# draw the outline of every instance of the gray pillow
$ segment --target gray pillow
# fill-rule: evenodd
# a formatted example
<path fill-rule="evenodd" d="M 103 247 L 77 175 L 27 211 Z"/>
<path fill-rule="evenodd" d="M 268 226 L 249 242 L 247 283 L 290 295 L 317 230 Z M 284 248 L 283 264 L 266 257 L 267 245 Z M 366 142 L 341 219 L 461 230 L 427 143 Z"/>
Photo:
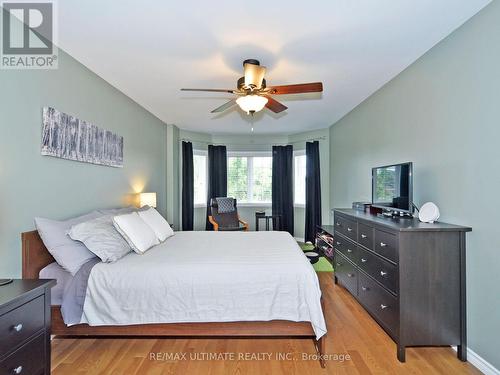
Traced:
<path fill-rule="evenodd" d="M 112 216 L 130 213 L 139 210 L 135 207 L 133 206 L 130 206 L 126 207 L 118 208 L 104 209 L 100 209 L 97 211 L 103 215 L 114 215 Z"/>
<path fill-rule="evenodd" d="M 114 262 L 133 250 L 113 226 L 113 215 L 107 215 L 102 217 L 85 222 L 72 226 L 68 234 L 74 240 L 83 242 L 88 249 L 96 255 L 104 262 Z"/>
<path fill-rule="evenodd" d="M 67 235 L 67 231 L 74 225 L 103 216 L 98 211 L 92 211 L 94 212 L 64 221 L 60 221 L 37 217 L 34 221 L 39 234 L 47 249 L 57 262 L 63 268 L 74 276 L 81 266 L 96 256 L 91 252 L 81 243 L 73 240 Z"/>

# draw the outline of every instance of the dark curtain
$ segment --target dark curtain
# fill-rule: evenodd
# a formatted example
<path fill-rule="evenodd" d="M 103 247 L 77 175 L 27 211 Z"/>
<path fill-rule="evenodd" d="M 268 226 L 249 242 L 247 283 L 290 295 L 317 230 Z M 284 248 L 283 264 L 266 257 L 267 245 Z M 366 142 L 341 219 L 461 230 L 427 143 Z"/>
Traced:
<path fill-rule="evenodd" d="M 305 219 L 305 242 L 310 241 L 314 243 L 317 225 L 320 225 L 322 220 L 321 215 L 321 203 L 320 168 L 319 145 L 318 140 L 313 142 L 306 142 L 306 196 Z"/>
<path fill-rule="evenodd" d="M 208 222 L 208 216 L 210 216 L 211 212 L 210 202 L 212 198 L 221 197 L 227 197 L 227 154 L 225 146 L 218 146 L 208 145 L 208 184 L 207 207 L 206 230 L 213 230 L 213 226 Z"/>
<path fill-rule="evenodd" d="M 280 225 L 277 229 L 283 231 L 287 231 L 293 235 L 294 231 L 293 181 L 293 145 L 288 145 L 286 146 L 273 146 L 272 150 L 273 154 L 272 171 L 272 208 L 273 214 L 277 214 L 281 215 Z"/>
<path fill-rule="evenodd" d="M 194 204 L 194 181 L 193 154 L 192 142 L 182 142 L 182 231 L 193 231 Z"/>

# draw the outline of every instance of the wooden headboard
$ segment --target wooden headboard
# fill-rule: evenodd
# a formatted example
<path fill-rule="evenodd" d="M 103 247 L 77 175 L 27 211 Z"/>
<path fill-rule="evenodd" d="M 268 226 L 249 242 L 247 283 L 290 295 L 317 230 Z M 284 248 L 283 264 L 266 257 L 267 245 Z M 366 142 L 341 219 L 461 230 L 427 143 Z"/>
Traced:
<path fill-rule="evenodd" d="M 22 277 L 29 279 L 38 279 L 40 270 L 49 264 L 55 261 L 46 248 L 37 231 L 25 232 L 21 234 L 22 244 Z"/>

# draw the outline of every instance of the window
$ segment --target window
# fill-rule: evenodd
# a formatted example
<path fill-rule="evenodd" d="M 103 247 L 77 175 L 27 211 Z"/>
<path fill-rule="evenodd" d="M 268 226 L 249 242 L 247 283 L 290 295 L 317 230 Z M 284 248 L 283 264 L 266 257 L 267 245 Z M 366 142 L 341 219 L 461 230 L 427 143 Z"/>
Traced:
<path fill-rule="evenodd" d="M 272 157 L 267 153 L 240 153 L 242 154 L 231 153 L 228 157 L 228 196 L 236 198 L 240 203 L 271 203 L 272 193 Z"/>
<path fill-rule="evenodd" d="M 194 184 L 194 205 L 200 206 L 201 205 L 206 205 L 207 195 L 207 153 L 203 151 L 196 151 L 196 149 L 193 153 Z"/>
<path fill-rule="evenodd" d="M 294 158 L 294 205 L 305 205 L 306 195 L 305 189 L 306 169 L 306 156 L 303 150 L 295 153 Z"/>
<path fill-rule="evenodd" d="M 228 175 L 227 184 L 228 196 L 236 198 L 239 202 L 244 202 L 248 201 L 248 158 L 246 157 L 236 156 L 238 157 L 228 157 Z"/>

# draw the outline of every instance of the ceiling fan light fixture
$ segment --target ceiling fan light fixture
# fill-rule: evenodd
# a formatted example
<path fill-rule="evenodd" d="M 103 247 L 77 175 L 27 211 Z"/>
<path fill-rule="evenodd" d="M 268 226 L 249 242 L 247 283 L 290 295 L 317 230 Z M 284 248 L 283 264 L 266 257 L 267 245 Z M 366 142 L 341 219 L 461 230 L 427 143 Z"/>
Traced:
<path fill-rule="evenodd" d="M 248 95 L 238 98 L 236 101 L 240 108 L 248 114 L 261 111 L 264 108 L 268 101 L 269 100 L 265 97 L 257 95 Z"/>

